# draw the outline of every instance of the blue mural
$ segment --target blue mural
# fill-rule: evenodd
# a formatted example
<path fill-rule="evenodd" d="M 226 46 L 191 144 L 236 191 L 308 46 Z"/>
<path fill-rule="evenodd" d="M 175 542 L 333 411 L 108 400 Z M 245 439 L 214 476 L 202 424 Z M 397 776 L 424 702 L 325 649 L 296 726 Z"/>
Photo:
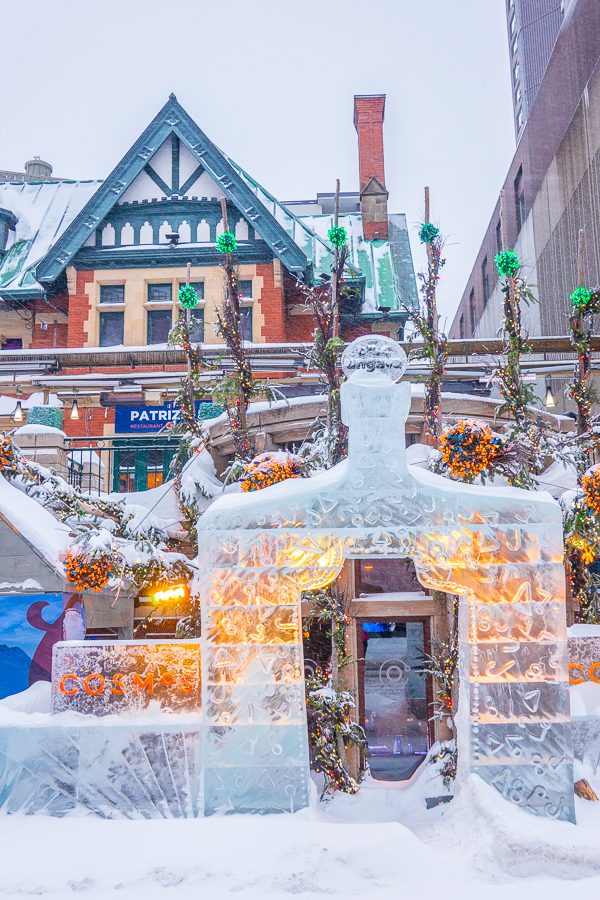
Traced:
<path fill-rule="evenodd" d="M 52 645 L 63 637 L 63 594 L 10 595 L 0 598 L 0 699 L 22 691 L 35 682 L 42 680 L 51 681 Z"/>

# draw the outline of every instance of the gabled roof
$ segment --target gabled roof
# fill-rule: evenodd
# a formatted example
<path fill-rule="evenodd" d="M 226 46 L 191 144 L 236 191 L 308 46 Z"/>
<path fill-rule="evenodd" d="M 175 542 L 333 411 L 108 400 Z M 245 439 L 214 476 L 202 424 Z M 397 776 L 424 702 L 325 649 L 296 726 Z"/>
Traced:
<path fill-rule="evenodd" d="M 148 163 L 152 156 L 172 133 L 176 134 L 219 186 L 228 198 L 289 270 L 299 274 L 308 268 L 308 259 L 287 232 L 248 185 L 228 159 L 208 138 L 179 104 L 175 95 L 171 94 L 166 104 L 50 250 L 38 266 L 36 276 L 41 283 L 54 281 L 86 240 Z"/>
<path fill-rule="evenodd" d="M 45 294 L 35 279 L 35 267 L 45 256 L 97 190 L 101 181 L 68 182 L 63 181 L 51 183 L 0 183 L 0 208 L 10 211 L 16 219 L 16 233 L 14 243 L 0 261 L 0 296 L 18 299 L 27 299 Z"/>

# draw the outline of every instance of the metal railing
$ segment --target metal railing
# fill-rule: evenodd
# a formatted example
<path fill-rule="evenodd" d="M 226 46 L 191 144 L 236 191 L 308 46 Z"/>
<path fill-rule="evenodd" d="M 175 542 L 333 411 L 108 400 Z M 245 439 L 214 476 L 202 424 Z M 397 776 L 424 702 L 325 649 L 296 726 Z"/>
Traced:
<path fill-rule="evenodd" d="M 159 486 L 173 476 L 172 465 L 179 449 L 179 435 L 161 435 L 110 436 L 67 438 L 65 442 L 68 482 L 83 491 L 93 493 L 129 493 L 148 490 Z"/>

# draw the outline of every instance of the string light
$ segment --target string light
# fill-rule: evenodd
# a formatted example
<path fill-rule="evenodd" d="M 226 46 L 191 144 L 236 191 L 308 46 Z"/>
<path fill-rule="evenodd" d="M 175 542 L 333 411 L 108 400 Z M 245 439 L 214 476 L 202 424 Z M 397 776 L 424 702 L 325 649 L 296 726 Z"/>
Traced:
<path fill-rule="evenodd" d="M 594 468 L 585 474 L 582 481 L 583 492 L 585 501 L 590 510 L 592 510 L 596 516 L 600 516 L 600 468 Z"/>

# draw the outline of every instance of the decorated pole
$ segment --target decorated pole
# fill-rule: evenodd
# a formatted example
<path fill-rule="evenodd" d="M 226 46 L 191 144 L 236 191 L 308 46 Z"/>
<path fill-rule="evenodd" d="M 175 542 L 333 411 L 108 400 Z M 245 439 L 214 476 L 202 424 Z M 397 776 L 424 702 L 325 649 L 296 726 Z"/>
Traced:
<path fill-rule="evenodd" d="M 447 338 L 439 329 L 439 318 L 437 310 L 436 289 L 441 270 L 445 263 L 441 256 L 443 241 L 440 230 L 430 222 L 430 205 L 429 188 L 425 187 L 425 216 L 419 232 L 420 241 L 426 245 L 427 261 L 427 274 L 418 273 L 422 284 L 421 290 L 425 307 L 418 310 L 404 306 L 404 310 L 416 328 L 424 344 L 414 351 L 417 357 L 431 359 L 431 371 L 425 387 L 425 398 L 424 409 L 426 430 L 434 446 L 438 448 L 442 432 L 441 387 L 449 348 Z"/>
<path fill-rule="evenodd" d="M 339 311 L 338 307 L 339 299 L 339 285 L 341 274 L 339 271 L 339 243 L 334 243 L 334 258 L 333 275 L 331 287 L 331 300 L 333 312 L 333 338 L 339 337 Z M 337 233 L 339 225 L 339 204 L 340 180 L 337 178 L 336 183 L 334 206 L 334 228 Z"/>
<path fill-rule="evenodd" d="M 194 411 L 194 417 L 195 415 L 195 406 L 194 389 L 192 379 L 192 364 L 190 355 L 187 355 L 187 371 L 188 377 L 187 379 L 190 402 L 190 406 Z M 190 341 L 191 323 L 191 310 L 190 306 L 185 306 L 185 321 L 188 338 Z M 186 284 L 189 293 L 190 286 L 191 270 L 191 262 L 188 261 L 186 268 Z"/>
<path fill-rule="evenodd" d="M 507 359 L 507 387 L 514 400 L 512 411 L 516 421 L 520 426 L 525 418 L 525 409 L 520 400 L 522 392 L 520 365 L 520 357 L 522 346 L 520 308 L 515 289 L 515 282 L 514 278 L 519 266 L 518 258 L 514 252 L 508 250 L 506 202 L 505 190 L 501 191 L 501 232 L 502 252 L 496 258 L 499 276 L 506 276 L 505 307 L 505 328 L 508 334 Z"/>
<path fill-rule="evenodd" d="M 585 228 L 579 230 L 578 261 L 578 288 L 585 290 L 584 284 L 585 280 Z M 585 386 L 590 363 L 590 348 L 588 342 L 586 346 L 580 350 L 578 357 L 578 365 L 579 381 L 582 386 Z M 583 435 L 589 428 L 589 407 L 585 404 L 578 405 L 577 416 L 577 432 L 579 436 Z M 584 311 L 583 306 L 580 306 L 577 316 L 577 327 L 579 332 L 583 334 L 584 324 Z"/>
<path fill-rule="evenodd" d="M 232 255 L 236 248 L 235 236 L 229 229 L 226 199 L 222 197 L 221 202 L 224 230 L 217 240 L 217 248 L 224 256 L 223 268 L 225 272 L 226 292 L 222 316 L 218 317 L 221 331 L 232 357 L 235 373 L 233 378 L 225 379 L 221 386 L 227 393 L 230 389 L 235 398 L 232 406 L 231 395 L 224 397 L 235 444 L 236 456 L 240 459 L 248 460 L 252 454 L 252 449 L 248 434 L 247 407 L 255 388 L 250 366 L 243 347 L 242 342 L 237 272 L 234 267 Z"/>

